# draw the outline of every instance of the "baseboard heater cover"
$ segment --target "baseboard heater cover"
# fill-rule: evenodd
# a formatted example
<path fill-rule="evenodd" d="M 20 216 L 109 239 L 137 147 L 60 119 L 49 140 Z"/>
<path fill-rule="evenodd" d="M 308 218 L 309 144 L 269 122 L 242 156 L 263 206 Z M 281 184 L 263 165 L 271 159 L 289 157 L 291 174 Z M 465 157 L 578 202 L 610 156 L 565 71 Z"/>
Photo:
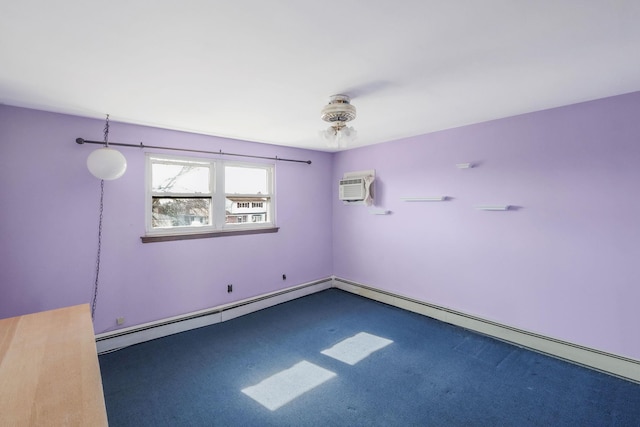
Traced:
<path fill-rule="evenodd" d="M 333 277 L 333 287 L 390 305 L 420 314 L 504 341 L 525 348 L 634 382 L 640 383 L 640 361 L 534 333 L 512 327 L 454 310 L 379 289 L 341 278 Z"/>
<path fill-rule="evenodd" d="M 333 287 L 374 300 L 458 326 L 522 347 L 622 378 L 640 384 L 640 361 L 605 352 L 508 326 L 451 309 L 386 291 L 337 277 L 331 277 L 228 304 L 157 321 L 96 335 L 98 355 L 131 345 L 228 320 Z"/>
<path fill-rule="evenodd" d="M 98 354 L 102 354 L 132 345 L 197 328 L 225 321 L 266 308 L 324 290 L 332 287 L 332 278 L 325 278 L 247 299 L 182 315 L 108 332 L 95 335 Z"/>

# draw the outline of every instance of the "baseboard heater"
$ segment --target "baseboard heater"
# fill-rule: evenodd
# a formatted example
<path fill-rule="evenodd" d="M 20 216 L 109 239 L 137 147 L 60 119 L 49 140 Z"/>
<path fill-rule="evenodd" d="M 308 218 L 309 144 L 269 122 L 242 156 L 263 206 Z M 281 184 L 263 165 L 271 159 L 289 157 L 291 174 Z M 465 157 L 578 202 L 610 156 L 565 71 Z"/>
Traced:
<path fill-rule="evenodd" d="M 334 278 L 333 283 L 334 287 L 365 297 L 458 326 L 525 348 L 628 380 L 633 382 L 640 383 L 640 361 L 609 353 L 512 327 L 454 310 L 371 287 L 355 282 L 339 278 Z"/>
<path fill-rule="evenodd" d="M 96 335 L 96 344 L 98 355 L 125 347 L 158 338 L 189 330 L 222 322 L 266 308 L 324 290 L 332 287 L 332 278 L 326 278 L 236 302 L 157 321 Z"/>

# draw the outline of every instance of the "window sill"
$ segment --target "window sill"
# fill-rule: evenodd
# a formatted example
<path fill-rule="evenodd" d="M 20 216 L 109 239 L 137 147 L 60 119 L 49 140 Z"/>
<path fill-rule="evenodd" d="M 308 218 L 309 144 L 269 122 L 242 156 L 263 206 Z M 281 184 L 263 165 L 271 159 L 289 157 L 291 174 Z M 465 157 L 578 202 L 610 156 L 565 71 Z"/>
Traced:
<path fill-rule="evenodd" d="M 158 235 L 141 236 L 142 243 L 149 243 L 171 241 L 207 238 L 233 236 L 256 234 L 277 233 L 280 227 L 271 227 L 269 228 L 249 229 L 225 231 L 217 231 L 200 233 L 184 234 Z"/>

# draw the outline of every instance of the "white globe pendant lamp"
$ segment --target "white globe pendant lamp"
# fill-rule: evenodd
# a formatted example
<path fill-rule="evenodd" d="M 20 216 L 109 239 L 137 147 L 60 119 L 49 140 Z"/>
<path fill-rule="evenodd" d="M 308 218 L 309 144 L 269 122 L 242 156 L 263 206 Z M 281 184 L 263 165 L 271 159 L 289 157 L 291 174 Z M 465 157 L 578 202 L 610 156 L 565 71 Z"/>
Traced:
<path fill-rule="evenodd" d="M 125 173 L 127 166 L 126 159 L 122 153 L 110 147 L 103 147 L 92 152 L 87 159 L 87 166 L 92 175 L 103 180 L 114 180 L 120 178 Z"/>
<path fill-rule="evenodd" d="M 97 304 L 101 255 L 104 202 L 104 180 L 114 180 L 121 177 L 125 173 L 127 166 L 126 158 L 118 151 L 109 147 L 108 137 L 109 131 L 109 116 L 107 113 L 104 131 L 104 147 L 97 149 L 90 154 L 87 159 L 87 167 L 91 174 L 100 179 L 100 197 L 99 210 L 98 233 L 98 245 L 96 263 L 96 269 L 91 306 L 91 314 L 92 320 L 95 320 L 95 315 Z M 83 145 L 86 141 L 77 137 L 76 142 Z M 91 141 L 93 143 L 100 143 Z"/>
<path fill-rule="evenodd" d="M 102 180 L 114 180 L 119 178 L 125 173 L 127 166 L 126 158 L 118 151 L 109 147 L 108 139 L 109 127 L 109 115 L 107 115 L 104 131 L 104 140 L 105 146 L 94 151 L 87 157 L 87 166 L 92 175 Z"/>

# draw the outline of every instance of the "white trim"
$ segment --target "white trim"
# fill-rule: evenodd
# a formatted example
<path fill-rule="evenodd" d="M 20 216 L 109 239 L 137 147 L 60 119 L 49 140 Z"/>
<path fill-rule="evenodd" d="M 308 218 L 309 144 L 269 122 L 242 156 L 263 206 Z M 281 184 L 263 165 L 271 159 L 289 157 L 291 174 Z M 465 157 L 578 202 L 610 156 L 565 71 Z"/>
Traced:
<path fill-rule="evenodd" d="M 640 361 L 571 343 L 504 325 L 443 307 L 395 294 L 333 276 L 333 287 L 384 303 L 474 331 L 523 347 L 571 362 L 628 380 L 640 383 Z"/>
<path fill-rule="evenodd" d="M 99 354 L 162 337 L 222 322 L 269 307 L 321 291 L 332 287 L 332 277 L 291 287 L 239 301 L 160 320 L 95 335 L 97 351 Z"/>

